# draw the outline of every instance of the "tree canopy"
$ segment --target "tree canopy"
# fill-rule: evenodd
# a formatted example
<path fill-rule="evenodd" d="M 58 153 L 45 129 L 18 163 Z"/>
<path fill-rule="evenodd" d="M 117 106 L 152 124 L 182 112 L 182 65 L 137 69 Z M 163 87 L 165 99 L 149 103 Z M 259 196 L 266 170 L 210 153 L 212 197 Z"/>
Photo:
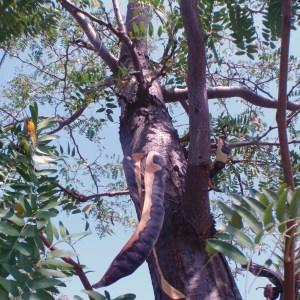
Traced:
<path fill-rule="evenodd" d="M 298 1 L 248 1 L 244 0 L 208 1 L 188 1 L 140 0 L 134 1 L 51 0 L 47 1 L 0 1 L 0 73 L 5 73 L 5 63 L 8 59 L 18 65 L 18 71 L 1 89 L 0 122 L 0 299 L 56 299 L 67 277 L 78 276 L 89 299 L 111 299 L 108 292 L 96 291 L 97 284 L 90 282 L 88 272 L 93 266 L 85 266 L 76 254 L 76 242 L 95 230 L 100 238 L 112 233 L 115 222 L 132 228 L 143 216 L 142 196 L 150 191 L 147 182 L 147 154 L 153 151 L 160 157 L 164 172 L 160 175 L 155 171 L 150 194 L 160 186 L 163 211 L 159 230 L 147 257 L 156 300 L 171 299 L 171 294 L 186 299 L 242 299 L 224 257 L 237 264 L 236 270 L 267 278 L 271 283 L 264 288 L 264 297 L 274 300 L 281 295 L 284 300 L 299 297 L 299 218 L 300 214 L 299 165 L 299 74 L 300 66 L 298 49 L 300 8 Z M 60 221 L 64 214 L 81 216 L 84 232 L 76 235 Z M 221 139 L 232 151 L 214 177 L 211 172 L 223 151 L 217 144 Z M 258 263 L 254 260 L 262 250 L 270 254 L 270 258 Z M 205 279 L 194 277 L 204 266 L 208 268 Z M 120 141 L 123 153 L 114 153 L 114 145 Z M 134 294 L 126 294 L 115 299 L 135 299 Z M 138 219 L 130 212 L 134 206 Z M 161 186 L 154 179 L 161 176 Z M 139 236 L 148 228 L 145 224 Z M 209 282 L 204 289 L 202 280 Z M 73 294 L 80 299 L 79 290 Z M 120 135 L 112 136 L 119 128 Z M 130 196 L 134 205 L 128 202 Z"/>

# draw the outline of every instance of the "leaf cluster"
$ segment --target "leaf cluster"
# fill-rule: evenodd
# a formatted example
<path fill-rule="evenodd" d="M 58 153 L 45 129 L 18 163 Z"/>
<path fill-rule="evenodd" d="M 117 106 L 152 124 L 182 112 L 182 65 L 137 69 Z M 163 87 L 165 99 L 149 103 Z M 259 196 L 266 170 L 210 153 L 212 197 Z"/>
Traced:
<path fill-rule="evenodd" d="M 221 252 L 242 265 L 247 265 L 248 261 L 246 257 L 240 249 L 247 249 L 252 251 L 256 248 L 259 248 L 265 238 L 266 239 L 271 235 L 276 238 L 278 246 L 283 245 L 288 223 L 292 221 L 295 222 L 295 235 L 299 234 L 300 216 L 300 189 L 298 188 L 294 191 L 289 190 L 286 186 L 282 185 L 277 191 L 265 190 L 261 192 L 257 192 L 253 191 L 252 195 L 246 197 L 235 194 L 231 194 L 232 205 L 230 206 L 221 201 L 217 201 L 217 205 L 222 211 L 226 221 L 226 227 L 216 235 L 216 238 L 208 241 L 208 251 L 217 251 Z M 283 259 L 284 255 L 282 254 L 276 257 L 281 258 L 279 263 L 282 267 Z M 235 245 L 231 242 L 234 241 Z"/>
<path fill-rule="evenodd" d="M 57 13 L 56 13 L 51 0 L 40 0 L 36 1 L 30 0 L 15 1 L 11 0 L 4 0 L 0 2 L 0 44 L 6 42 L 13 40 L 15 40 L 23 34 L 27 36 L 33 36 L 41 33 L 47 30 L 51 27 L 55 25 Z"/>

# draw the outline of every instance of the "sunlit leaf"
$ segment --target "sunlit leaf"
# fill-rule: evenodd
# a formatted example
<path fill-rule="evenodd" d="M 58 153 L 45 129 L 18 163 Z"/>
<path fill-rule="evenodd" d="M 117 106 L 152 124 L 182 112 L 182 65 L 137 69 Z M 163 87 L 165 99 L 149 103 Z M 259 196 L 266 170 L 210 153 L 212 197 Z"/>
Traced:
<path fill-rule="evenodd" d="M 83 290 L 81 291 L 84 293 L 85 293 L 94 300 L 106 300 L 106 297 L 103 295 L 95 291 Z"/>
<path fill-rule="evenodd" d="M 237 248 L 231 244 L 226 242 L 214 239 L 211 239 L 206 241 L 207 245 L 215 250 L 215 251 L 220 252 L 225 255 L 242 265 L 246 265 L 247 263 L 247 259 L 241 251 Z"/>

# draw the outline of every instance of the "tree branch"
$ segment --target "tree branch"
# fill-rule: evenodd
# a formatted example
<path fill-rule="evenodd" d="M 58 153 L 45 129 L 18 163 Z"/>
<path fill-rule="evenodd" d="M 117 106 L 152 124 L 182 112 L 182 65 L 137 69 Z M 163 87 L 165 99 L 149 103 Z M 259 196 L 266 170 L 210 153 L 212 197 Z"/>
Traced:
<path fill-rule="evenodd" d="M 125 34 L 127 35 L 127 31 L 126 28 L 121 12 L 120 8 L 120 4 L 118 0 L 112 0 L 113 4 L 114 11 L 116 18 L 118 24 L 119 30 L 120 33 Z"/>
<path fill-rule="evenodd" d="M 188 45 L 188 73 L 187 77 L 189 113 L 189 131 L 190 141 L 188 157 L 188 166 L 186 176 L 186 188 L 183 203 L 184 212 L 186 219 L 192 226 L 197 233 L 202 243 L 205 239 L 211 235 L 212 224 L 213 220 L 210 211 L 208 192 L 209 175 L 210 155 L 211 148 L 209 134 L 209 115 L 206 88 L 206 58 L 204 38 L 204 34 L 200 25 L 197 10 L 197 0 L 192 0 L 188 1 L 180 0 L 180 10 L 183 22 Z"/>
<path fill-rule="evenodd" d="M 82 283 L 82 284 L 86 290 L 93 290 L 93 289 L 87 277 L 80 264 L 68 257 L 61 257 L 62 260 L 67 263 L 73 266 L 74 270 Z M 58 250 L 58 248 L 51 244 L 43 234 L 39 234 L 39 236 L 42 241 L 46 247 L 52 251 L 57 250 Z"/>
<path fill-rule="evenodd" d="M 206 92 L 206 76 L 205 72 L 206 68 L 206 62 L 204 36 L 202 29 L 199 22 L 199 18 L 197 14 L 197 8 L 196 1 L 192 0 L 190 1 L 181 1 L 180 4 L 181 13 L 187 38 L 188 48 L 188 76 L 187 80 L 188 90 L 189 115 L 190 131 L 190 147 L 189 151 L 188 164 L 196 166 L 204 163 L 208 163 L 210 155 L 209 124 L 209 119 L 208 104 Z"/>
<path fill-rule="evenodd" d="M 112 197 L 125 195 L 129 195 L 129 191 L 128 190 L 120 191 L 115 191 L 99 193 L 88 195 L 86 196 L 79 193 L 75 191 L 71 190 L 65 188 L 57 182 L 55 184 L 60 190 L 74 199 L 80 202 L 86 202 L 90 200 L 95 198 L 108 197 Z"/>
<path fill-rule="evenodd" d="M 290 189 L 294 190 L 295 186 L 291 161 L 288 143 L 287 124 L 286 109 L 287 111 L 287 91 L 288 69 L 289 53 L 290 33 L 291 27 L 292 5 L 291 0 L 284 0 L 282 3 L 282 19 L 281 42 L 280 69 L 279 74 L 278 101 L 278 105 L 276 119 L 278 126 L 278 133 L 280 145 L 280 150 L 282 162 L 282 167 L 284 176 L 284 180 Z M 296 299 L 295 288 L 295 230 L 296 232 L 295 224 L 295 220 L 291 220 L 287 222 L 287 232 L 285 236 L 284 255 L 284 272 L 283 295 L 284 299 Z"/>
<path fill-rule="evenodd" d="M 211 87 L 207 88 L 207 93 L 208 99 L 223 98 L 228 98 L 239 97 L 243 99 L 248 102 L 260 107 L 271 108 L 277 108 L 278 101 L 258 95 L 249 89 L 245 87 L 241 86 L 233 86 L 231 87 L 219 86 L 217 87 Z M 185 100 L 188 98 L 188 88 L 182 89 L 178 89 L 176 88 L 172 90 L 164 88 L 163 91 L 165 102 L 172 102 L 176 101 Z M 300 104 L 293 103 L 288 101 L 287 109 L 293 111 L 300 110 Z"/>
<path fill-rule="evenodd" d="M 251 264 L 242 267 L 254 275 L 258 277 L 263 277 L 267 278 L 278 288 L 280 292 L 282 292 L 283 282 L 283 278 L 281 274 L 270 269 L 264 266 L 251 262 L 249 263 Z"/>
<path fill-rule="evenodd" d="M 84 111 L 87 107 L 86 105 L 85 107 L 83 107 L 77 111 L 72 115 L 68 118 L 62 120 L 58 120 L 59 126 L 55 129 L 47 133 L 48 134 L 53 134 L 59 131 L 64 128 L 64 127 L 69 125 L 80 117 Z"/>
<path fill-rule="evenodd" d="M 7 53 L 4 49 L 4 53 L 1 58 L 0 63 L 0 69 L 1 67 L 4 62 L 5 58 L 7 54 Z"/>
<path fill-rule="evenodd" d="M 76 7 L 73 3 L 68 0 L 58 0 L 61 4 L 76 20 L 87 36 L 89 40 L 94 47 L 96 51 L 99 55 L 109 67 L 112 72 L 116 72 L 118 68 L 118 63 L 117 59 L 113 56 L 105 46 L 101 37 L 90 22 L 84 11 Z"/>

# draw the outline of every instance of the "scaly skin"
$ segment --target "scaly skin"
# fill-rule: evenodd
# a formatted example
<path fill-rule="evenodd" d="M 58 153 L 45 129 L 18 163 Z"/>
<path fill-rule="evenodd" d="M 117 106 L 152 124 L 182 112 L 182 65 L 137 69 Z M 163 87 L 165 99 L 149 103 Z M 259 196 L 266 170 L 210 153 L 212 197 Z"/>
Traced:
<path fill-rule="evenodd" d="M 165 294 L 172 300 L 183 299 L 185 298 L 185 295 L 183 294 L 169 283 L 165 278 L 162 271 L 160 267 L 159 261 L 155 247 L 154 247 L 152 252 L 158 273 L 159 279 L 160 281 L 160 285 Z M 133 153 L 132 157 L 134 162 L 134 171 L 139 199 L 139 205 L 142 209 L 144 202 L 142 196 L 142 189 L 141 168 L 141 160 L 146 156 L 142 153 Z"/>
<path fill-rule="evenodd" d="M 113 261 L 109 268 L 100 281 L 93 285 L 93 288 L 98 288 L 109 285 L 122 278 L 134 272 L 149 256 L 159 236 L 163 224 L 164 216 L 164 209 L 163 204 L 165 184 L 164 181 L 164 163 L 161 156 L 156 152 L 150 151 L 146 158 L 145 177 L 144 175 L 145 187 L 145 198 L 140 221 L 134 233 Z M 142 191 L 140 187 L 138 191 Z"/>

